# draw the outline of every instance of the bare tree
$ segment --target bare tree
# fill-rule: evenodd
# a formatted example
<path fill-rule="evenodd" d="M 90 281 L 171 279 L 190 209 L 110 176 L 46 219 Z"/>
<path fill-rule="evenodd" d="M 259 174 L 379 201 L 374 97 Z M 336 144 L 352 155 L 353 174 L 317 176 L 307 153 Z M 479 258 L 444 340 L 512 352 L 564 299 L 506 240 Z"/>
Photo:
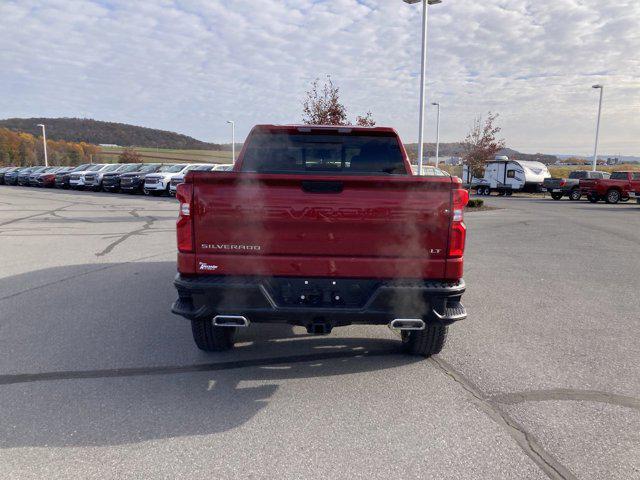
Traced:
<path fill-rule="evenodd" d="M 303 123 L 313 125 L 349 125 L 346 108 L 340 101 L 339 92 L 339 87 L 334 85 L 330 75 L 327 75 L 326 80 L 322 86 L 319 85 L 320 80 L 318 78 L 312 82 L 311 89 L 306 93 L 306 97 L 303 103 Z M 364 116 L 358 116 L 355 123 L 360 126 L 374 126 L 375 122 L 370 111 Z"/>
<path fill-rule="evenodd" d="M 468 166 L 471 175 L 479 176 L 482 172 L 487 162 L 493 160 L 498 152 L 505 147 L 505 143 L 503 139 L 498 139 L 497 136 L 502 129 L 495 124 L 499 115 L 489 112 L 486 119 L 480 117 L 476 117 L 472 127 L 463 142 L 463 162 Z"/>
<path fill-rule="evenodd" d="M 119 156 L 118 161 L 120 163 L 141 163 L 141 156 L 138 152 L 131 148 L 125 148 Z"/>

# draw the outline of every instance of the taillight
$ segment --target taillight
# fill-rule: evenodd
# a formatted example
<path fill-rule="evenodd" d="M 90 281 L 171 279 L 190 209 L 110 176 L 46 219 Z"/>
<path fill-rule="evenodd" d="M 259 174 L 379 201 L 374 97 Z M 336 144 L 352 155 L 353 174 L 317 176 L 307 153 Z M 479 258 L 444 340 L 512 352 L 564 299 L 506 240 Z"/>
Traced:
<path fill-rule="evenodd" d="M 193 222 L 191 214 L 192 190 L 192 184 L 188 183 L 183 183 L 177 186 L 176 197 L 179 202 L 179 214 L 176 226 L 178 251 L 185 253 L 190 253 L 194 252 L 193 226 Z"/>
<path fill-rule="evenodd" d="M 459 258 L 463 256 L 464 252 L 466 236 L 466 227 L 463 220 L 463 216 L 464 208 L 467 204 L 469 199 L 469 194 L 467 190 L 463 189 L 452 189 L 452 210 L 451 229 L 449 239 L 448 258 Z"/>
<path fill-rule="evenodd" d="M 566 182 L 565 180 L 561 180 L 560 183 L 561 188 L 563 186 L 565 186 Z"/>

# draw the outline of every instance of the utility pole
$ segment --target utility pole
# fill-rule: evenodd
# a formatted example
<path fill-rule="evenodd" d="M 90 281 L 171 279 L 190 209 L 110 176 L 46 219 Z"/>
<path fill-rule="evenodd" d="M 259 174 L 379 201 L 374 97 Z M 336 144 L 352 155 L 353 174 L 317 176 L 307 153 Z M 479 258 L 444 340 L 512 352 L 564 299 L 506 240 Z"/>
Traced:
<path fill-rule="evenodd" d="M 45 125 L 43 124 L 39 124 L 36 126 L 41 127 L 43 136 L 44 157 L 45 162 L 45 166 L 48 167 L 48 156 L 47 151 L 46 132 Z"/>

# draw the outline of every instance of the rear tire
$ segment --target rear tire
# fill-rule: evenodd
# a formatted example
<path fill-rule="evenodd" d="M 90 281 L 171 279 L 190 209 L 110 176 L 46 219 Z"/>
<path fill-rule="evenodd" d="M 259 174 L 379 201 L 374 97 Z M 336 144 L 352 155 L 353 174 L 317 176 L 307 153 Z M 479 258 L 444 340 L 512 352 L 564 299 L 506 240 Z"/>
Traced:
<path fill-rule="evenodd" d="M 198 348 L 204 351 L 211 352 L 225 351 L 233 348 L 235 335 L 237 328 L 233 327 L 220 327 L 214 326 L 212 320 L 191 320 L 193 338 Z"/>
<path fill-rule="evenodd" d="M 424 330 L 416 331 L 401 331 L 403 345 L 405 350 L 408 354 L 428 357 L 432 355 L 440 353 L 446 342 L 448 327 L 440 324 L 427 324 Z"/>
<path fill-rule="evenodd" d="M 620 200 L 621 196 L 619 191 L 614 189 L 612 189 L 607 192 L 605 199 L 606 203 L 611 204 L 617 204 Z"/>
<path fill-rule="evenodd" d="M 569 195 L 569 199 L 572 201 L 579 201 L 581 198 L 581 192 L 578 188 L 574 188 L 570 193 Z"/>
<path fill-rule="evenodd" d="M 554 200 L 558 201 L 562 199 L 563 195 L 562 193 L 551 193 L 551 198 Z"/>

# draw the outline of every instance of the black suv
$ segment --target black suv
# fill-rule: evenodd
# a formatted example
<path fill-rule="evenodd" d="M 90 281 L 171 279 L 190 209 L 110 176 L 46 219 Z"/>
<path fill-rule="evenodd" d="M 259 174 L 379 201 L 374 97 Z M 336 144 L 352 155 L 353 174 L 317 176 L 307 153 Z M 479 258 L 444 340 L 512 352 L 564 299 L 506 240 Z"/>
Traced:
<path fill-rule="evenodd" d="M 25 170 L 30 170 L 33 168 L 31 167 L 19 167 L 12 171 L 9 171 L 5 173 L 4 177 L 4 181 L 6 185 L 17 185 L 18 179 L 19 174 Z"/>
<path fill-rule="evenodd" d="M 162 164 L 145 164 L 139 171 L 135 172 L 122 174 L 120 177 L 120 187 L 121 191 L 129 193 L 141 193 L 143 192 L 146 175 L 157 172 L 162 166 Z"/>
<path fill-rule="evenodd" d="M 120 183 L 121 175 L 128 173 L 135 172 L 139 172 L 144 166 L 144 164 L 126 164 L 122 168 L 115 172 L 108 172 L 103 174 L 102 181 L 102 190 L 115 193 L 120 190 Z"/>
<path fill-rule="evenodd" d="M 5 175 L 11 173 L 15 171 L 19 171 L 21 167 L 2 167 L 4 168 L 0 168 L 0 185 L 5 184 Z"/>
<path fill-rule="evenodd" d="M 49 167 L 42 166 L 35 166 L 25 169 L 21 170 L 18 175 L 17 181 L 17 185 L 22 186 L 29 186 L 29 179 L 32 173 L 39 173 L 43 171 Z"/>

